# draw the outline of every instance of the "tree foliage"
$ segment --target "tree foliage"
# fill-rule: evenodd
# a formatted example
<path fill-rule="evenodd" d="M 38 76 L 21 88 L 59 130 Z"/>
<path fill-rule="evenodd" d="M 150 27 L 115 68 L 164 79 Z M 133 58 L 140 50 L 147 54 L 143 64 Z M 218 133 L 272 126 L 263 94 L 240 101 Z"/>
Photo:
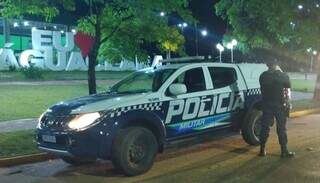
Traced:
<path fill-rule="evenodd" d="M 267 54 L 274 53 L 289 58 L 306 62 L 309 62 L 310 56 L 313 57 L 312 53 L 307 53 L 306 49 L 311 48 L 319 53 L 320 45 L 320 39 L 317 38 L 320 34 L 320 2 L 313 0 L 270 0 L 266 1 L 258 0 L 220 0 L 215 6 L 216 10 L 216 14 L 227 20 L 233 29 L 228 31 L 225 37 L 227 40 L 231 37 L 237 38 L 241 43 L 239 46 L 242 51 L 246 51 L 257 48 L 262 48 L 267 49 Z M 316 100 L 320 100 L 320 88 L 316 87 L 314 94 Z M 317 83 L 320 87 L 320 74 L 318 74 Z M 319 63 L 317 71 L 320 72 Z"/>
<path fill-rule="evenodd" d="M 304 52 L 307 48 L 311 47 L 315 49 L 320 48 L 320 40 L 315 38 L 320 34 L 320 26 L 319 22 L 320 13 L 319 2 L 312 0 L 301 1 L 297 0 L 271 0 L 267 1 L 255 0 L 220 0 L 215 6 L 216 10 L 216 14 L 227 20 L 231 27 L 227 35 L 237 38 L 241 43 L 240 47 L 244 52 L 254 48 L 269 48 L 286 49 L 290 51 L 297 51 Z M 302 5 L 303 8 L 298 9 L 298 5 Z"/>
<path fill-rule="evenodd" d="M 183 52 L 182 49 L 183 46 L 185 42 L 185 38 L 182 36 L 177 28 L 170 27 L 168 28 L 164 28 L 164 34 L 161 35 L 159 40 L 161 49 L 166 52 Z"/>
<path fill-rule="evenodd" d="M 159 40 L 158 40 L 160 44 L 160 48 L 161 50 L 166 52 L 167 53 L 167 57 L 171 57 L 171 53 L 179 53 L 182 55 L 184 55 L 185 54 L 182 48 L 185 42 L 185 38 L 181 35 L 178 29 L 174 27 L 165 27 L 163 31 L 162 29 L 163 34 L 161 35 L 160 36 Z"/>

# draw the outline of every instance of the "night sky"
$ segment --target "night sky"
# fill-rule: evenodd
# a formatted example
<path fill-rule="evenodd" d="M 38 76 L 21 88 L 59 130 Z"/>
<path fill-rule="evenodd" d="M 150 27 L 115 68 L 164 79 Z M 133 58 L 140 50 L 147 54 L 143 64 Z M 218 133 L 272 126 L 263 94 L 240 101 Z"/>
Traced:
<path fill-rule="evenodd" d="M 220 18 L 215 15 L 215 10 L 214 6 L 217 1 L 218 3 L 218 0 L 192 0 L 190 3 L 190 7 L 189 7 L 192 12 L 194 17 L 198 20 L 199 20 L 199 30 L 200 32 L 203 28 L 204 29 L 208 30 L 209 35 L 205 37 L 199 36 L 199 47 L 200 55 L 211 55 L 214 50 L 214 54 L 218 54 L 215 48 L 216 44 L 221 41 L 222 37 L 225 32 L 226 28 L 226 22 L 224 21 Z M 188 46 L 192 49 L 193 49 L 192 45 L 192 41 L 189 41 L 193 39 L 188 35 L 187 34 Z M 188 52 L 189 54 L 193 54 L 189 51 Z"/>

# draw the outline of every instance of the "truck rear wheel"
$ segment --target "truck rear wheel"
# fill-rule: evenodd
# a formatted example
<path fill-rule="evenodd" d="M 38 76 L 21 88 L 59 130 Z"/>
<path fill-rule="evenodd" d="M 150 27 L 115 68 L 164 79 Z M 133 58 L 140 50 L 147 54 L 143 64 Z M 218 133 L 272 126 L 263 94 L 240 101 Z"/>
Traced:
<path fill-rule="evenodd" d="M 241 132 L 242 136 L 246 143 L 247 143 L 250 145 L 252 145 L 256 146 L 260 144 L 260 133 L 261 127 L 262 111 L 256 109 L 252 109 L 247 115 L 244 122 L 243 123 L 241 128 Z"/>
<path fill-rule="evenodd" d="M 114 140 L 112 150 L 112 162 L 115 168 L 123 173 L 128 176 L 133 176 L 141 174 L 147 172 L 152 166 L 154 162 L 155 157 L 157 153 L 158 147 L 157 139 L 156 138 L 151 131 L 145 128 L 141 127 L 130 127 L 119 131 Z"/>

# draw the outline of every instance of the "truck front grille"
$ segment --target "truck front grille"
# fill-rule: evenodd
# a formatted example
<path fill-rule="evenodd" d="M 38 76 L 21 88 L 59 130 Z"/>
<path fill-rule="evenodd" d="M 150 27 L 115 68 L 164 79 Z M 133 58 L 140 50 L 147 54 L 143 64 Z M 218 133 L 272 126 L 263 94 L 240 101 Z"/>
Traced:
<path fill-rule="evenodd" d="M 47 128 L 56 130 L 65 129 L 67 128 L 67 123 L 72 120 L 75 116 L 74 115 L 62 116 L 44 115 L 41 120 L 41 128 Z"/>

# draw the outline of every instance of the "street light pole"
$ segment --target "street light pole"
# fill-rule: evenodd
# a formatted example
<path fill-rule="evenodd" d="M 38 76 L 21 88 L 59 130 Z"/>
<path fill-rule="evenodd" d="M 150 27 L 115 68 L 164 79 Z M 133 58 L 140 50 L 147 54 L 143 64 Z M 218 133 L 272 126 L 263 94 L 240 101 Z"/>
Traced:
<path fill-rule="evenodd" d="M 318 51 L 314 50 L 311 55 L 311 59 L 310 68 L 310 73 L 312 73 L 313 72 L 313 68 L 314 56 L 318 55 L 317 54 L 317 52 Z"/>
<path fill-rule="evenodd" d="M 189 25 L 185 22 L 181 23 L 180 24 L 179 22 L 178 27 L 181 28 L 182 35 L 184 32 L 184 28 L 185 28 Z M 184 45 L 183 48 L 184 51 L 186 51 L 186 45 Z"/>
<path fill-rule="evenodd" d="M 222 62 L 222 53 L 224 50 L 224 48 L 219 42 L 216 46 L 216 47 L 219 51 L 220 55 L 219 60 L 221 64 Z"/>
<path fill-rule="evenodd" d="M 231 63 L 235 63 L 234 62 L 233 59 L 234 61 L 233 56 L 233 46 L 231 49 Z"/>
<path fill-rule="evenodd" d="M 233 39 L 232 41 L 227 44 L 227 48 L 231 50 L 231 63 L 234 63 L 234 56 L 233 51 L 234 47 L 238 44 L 237 40 Z"/>
<path fill-rule="evenodd" d="M 317 51 L 312 49 L 313 48 L 308 48 L 307 51 L 310 55 L 310 69 L 309 70 L 311 74 L 313 71 L 313 66 L 314 56 L 315 56 L 319 53 Z"/>
<path fill-rule="evenodd" d="M 311 74 L 313 71 L 313 55 L 311 55 L 310 62 L 310 70 L 309 70 Z"/>
<path fill-rule="evenodd" d="M 196 21 L 194 25 L 195 25 L 195 34 L 196 40 L 195 38 L 196 48 L 196 56 L 199 56 L 199 50 L 198 41 L 199 43 L 198 36 L 198 27 Z"/>

